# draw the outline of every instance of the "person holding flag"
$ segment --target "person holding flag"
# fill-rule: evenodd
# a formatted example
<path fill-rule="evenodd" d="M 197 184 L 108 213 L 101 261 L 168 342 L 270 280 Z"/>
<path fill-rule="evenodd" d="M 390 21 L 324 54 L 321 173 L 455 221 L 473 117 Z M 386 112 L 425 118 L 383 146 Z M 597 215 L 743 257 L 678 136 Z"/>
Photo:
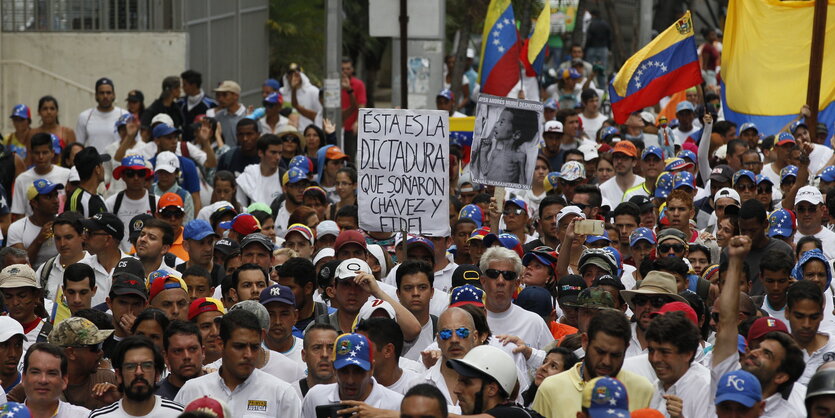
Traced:
<path fill-rule="evenodd" d="M 499 96 L 507 96 L 520 79 L 519 58 L 519 44 L 513 9 L 510 0 L 491 0 L 487 10 L 483 31 L 479 80 L 481 87 L 481 93 Z"/>

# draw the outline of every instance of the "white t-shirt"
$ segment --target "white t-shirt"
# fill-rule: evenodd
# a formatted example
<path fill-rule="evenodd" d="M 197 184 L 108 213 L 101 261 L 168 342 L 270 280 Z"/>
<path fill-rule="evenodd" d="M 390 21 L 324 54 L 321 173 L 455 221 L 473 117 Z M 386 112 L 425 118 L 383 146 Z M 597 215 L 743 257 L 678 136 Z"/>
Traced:
<path fill-rule="evenodd" d="M 260 370 L 285 382 L 290 383 L 305 377 L 306 371 L 306 365 L 303 363 L 298 363 L 285 356 L 278 352 L 271 350 L 267 350 L 269 357 L 266 364 Z M 219 370 L 222 365 L 222 358 L 206 366 L 209 368 Z"/>
<path fill-rule="evenodd" d="M 175 397 L 175 401 L 187 404 L 195 399 L 206 396 L 225 402 L 234 417 L 264 416 L 277 417 L 298 417 L 301 409 L 301 402 L 295 390 L 286 382 L 259 369 L 254 369 L 251 375 L 233 391 L 225 384 L 218 371 L 196 378 L 187 381 Z"/>
<path fill-rule="evenodd" d="M 297 363 L 302 367 L 306 368 L 306 364 L 302 358 L 301 353 L 303 346 L 303 340 L 297 337 L 294 337 L 294 345 L 287 351 L 278 353 Z M 299 378 L 305 377 L 304 375 Z"/>
<path fill-rule="evenodd" d="M 59 255 L 52 264 L 51 269 L 48 273 L 45 291 L 45 297 L 54 300 L 57 294 L 57 290 L 61 286 L 65 269 L 61 264 Z M 40 280 L 41 275 L 47 264 L 41 264 L 36 271 L 36 277 Z M 79 262 L 87 264 L 87 260 L 91 255 L 84 250 L 82 258 Z"/>
<path fill-rule="evenodd" d="M 419 374 L 407 369 L 402 369 L 403 372 L 400 379 L 391 385 L 386 388 L 392 391 L 404 395 L 413 386 L 412 383 L 415 379 L 419 378 L 421 376 Z"/>
<path fill-rule="evenodd" d="M 711 417 L 715 416 L 715 407 L 713 403 L 704 401 L 710 398 L 710 394 L 706 392 L 710 391 L 710 371 L 705 367 L 697 363 L 693 363 L 689 369 L 672 385 L 665 391 L 660 380 L 656 379 L 654 384 L 655 388 L 655 392 L 650 403 L 650 407 L 659 411 L 668 416 L 666 409 L 667 400 L 662 397 L 665 395 L 674 395 L 682 399 L 682 416 L 687 417 Z"/>
<path fill-rule="evenodd" d="M 617 182 L 617 176 L 611 178 L 603 183 L 599 186 L 603 199 L 608 201 L 615 205 L 610 208 L 614 209 L 618 204 L 623 201 L 624 193 L 631 188 L 641 185 L 645 180 L 643 177 L 635 175 L 633 183 L 625 189 L 620 188 Z"/>
<path fill-rule="evenodd" d="M 822 243 L 823 251 L 827 259 L 831 260 L 835 259 L 835 232 L 832 231 L 826 228 L 821 227 L 820 231 L 814 234 L 814 237 L 820 239 Z M 796 245 L 802 237 L 807 236 L 798 231 L 793 238 Z"/>
<path fill-rule="evenodd" d="M 338 383 L 316 385 L 309 390 L 303 401 L 301 415 L 302 418 L 316 418 L 315 407 L 321 405 L 339 402 Z M 364 402 L 372 407 L 386 410 L 399 411 L 403 395 L 386 388 L 372 378 L 372 389 L 368 396 Z M 300 416 L 287 414 L 282 416 L 290 417 Z"/>
<path fill-rule="evenodd" d="M 145 416 L 149 417 L 172 418 L 176 418 L 182 413 L 184 408 L 182 404 L 161 398 L 159 395 L 155 395 L 155 405 L 152 411 Z M 122 399 L 108 406 L 94 410 L 89 416 L 91 418 L 125 418 L 136 417 L 125 412 L 122 406 Z"/>
<path fill-rule="evenodd" d="M 115 140 L 114 131 L 115 124 L 122 115 L 129 112 L 115 105 L 112 110 L 105 113 L 100 111 L 95 107 L 87 109 L 79 114 L 75 130 L 76 141 L 82 145 L 94 147 L 99 150 L 103 150 Z"/>
<path fill-rule="evenodd" d="M 679 128 L 673 129 L 672 131 L 675 141 L 675 145 L 682 146 L 688 137 L 697 132 L 698 132 L 699 128 L 694 124 L 691 130 L 686 132 L 682 132 Z"/>
<path fill-rule="evenodd" d="M 42 228 L 32 223 L 28 216 L 17 220 L 10 225 L 8 229 L 7 245 L 11 246 L 15 244 L 21 243 L 24 247 L 28 248 L 34 240 L 40 233 Z M 47 239 L 42 244 L 35 260 L 30 260 L 32 264 L 36 268 L 52 257 L 58 255 L 57 249 L 55 245 L 54 239 Z"/>
<path fill-rule="evenodd" d="M 252 203 L 259 202 L 269 205 L 276 198 L 282 195 L 280 170 L 276 170 L 272 175 L 266 177 L 261 174 L 260 168 L 260 164 L 252 164 L 245 167 L 244 172 L 237 177 L 237 199 L 243 206 L 247 206 Z"/>
<path fill-rule="evenodd" d="M 608 118 L 602 113 L 598 113 L 598 116 L 594 118 L 589 118 L 582 114 L 579 115 L 582 121 L 583 129 L 586 136 L 590 139 L 596 141 L 596 136 L 603 124 Z"/>
<path fill-rule="evenodd" d="M 532 312 L 526 310 L 512 303 L 509 309 L 500 313 L 495 313 L 487 310 L 487 319 L 489 327 L 493 335 L 506 334 L 514 335 L 519 337 L 529 346 L 540 349 L 555 340 L 545 322 L 540 316 Z"/>
<path fill-rule="evenodd" d="M 820 334 L 827 335 L 828 341 L 823 346 L 811 354 L 806 351 L 806 349 L 803 349 L 804 359 L 806 366 L 802 375 L 796 382 L 805 385 L 807 385 L 812 376 L 823 363 L 835 359 L 835 338 L 824 332 Z"/>
<path fill-rule="evenodd" d="M 421 327 L 421 331 L 417 339 L 411 344 L 404 345 L 404 349 L 402 355 L 405 358 L 416 361 L 421 361 L 421 351 L 425 350 L 434 340 L 433 326 L 431 318 Z"/>
<path fill-rule="evenodd" d="M 141 199 L 135 200 L 130 199 L 126 193 L 123 198 L 119 209 L 119 213 L 116 213 L 117 217 L 122 221 L 125 226 L 125 233 L 123 239 L 120 244 L 120 249 L 124 252 L 130 251 L 131 245 L 129 241 L 130 222 L 132 218 L 140 214 L 151 214 L 150 202 L 147 190 Z M 114 195 L 105 200 L 105 202 L 108 212 L 113 213 L 118 195 Z M 159 196 L 154 196 L 155 201 L 158 202 Z"/>
<path fill-rule="evenodd" d="M 15 214 L 22 214 L 29 216 L 34 214 L 27 198 L 27 191 L 34 181 L 41 178 L 49 180 L 52 184 L 59 184 L 66 185 L 68 182 L 70 170 L 59 166 L 53 165 L 50 172 L 43 175 L 35 173 L 34 167 L 27 170 L 17 177 L 13 186 L 12 203 L 10 211 Z M 63 205 L 65 194 L 63 189 L 59 191 L 60 202 L 59 207 Z"/>
<path fill-rule="evenodd" d="M 56 414 L 53 416 L 56 418 L 87 418 L 90 414 L 90 410 L 81 406 L 74 405 L 63 401 L 59 400 L 59 405 Z"/>
<path fill-rule="evenodd" d="M 95 295 L 92 299 L 91 305 L 94 306 L 104 303 L 106 298 L 109 294 L 112 282 L 112 274 L 114 269 L 106 270 L 99 261 L 98 256 L 96 255 L 92 255 L 80 261 L 91 266 L 94 271 L 97 290 Z M 121 252 L 120 258 L 130 257 L 130 255 L 124 252 Z"/>

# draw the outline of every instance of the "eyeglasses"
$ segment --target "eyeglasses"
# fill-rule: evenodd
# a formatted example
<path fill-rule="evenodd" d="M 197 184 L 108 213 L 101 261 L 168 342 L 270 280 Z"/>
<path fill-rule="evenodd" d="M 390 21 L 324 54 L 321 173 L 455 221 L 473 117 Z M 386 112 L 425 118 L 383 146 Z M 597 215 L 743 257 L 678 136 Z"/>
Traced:
<path fill-rule="evenodd" d="M 149 372 L 153 371 L 154 367 L 154 361 L 146 361 L 144 362 L 138 362 L 140 363 L 133 362 L 127 363 L 123 363 L 122 368 L 123 371 L 136 371 L 138 367 L 142 367 L 141 368 L 143 372 Z"/>
<path fill-rule="evenodd" d="M 488 269 L 484 272 L 487 277 L 493 279 L 497 279 L 501 274 L 505 280 L 512 281 L 517 279 L 518 275 L 515 271 L 503 270 L 492 269 Z"/>
<path fill-rule="evenodd" d="M 755 191 L 756 189 L 756 185 L 752 184 L 738 184 L 733 188 L 742 191 Z"/>
<path fill-rule="evenodd" d="M 658 248 L 659 252 L 663 253 L 667 253 L 668 252 L 672 249 L 673 251 L 677 253 L 682 252 L 685 250 L 685 246 L 682 244 L 677 244 L 662 244 L 658 245 Z"/>
<path fill-rule="evenodd" d="M 146 177 L 146 173 L 145 170 L 125 170 L 122 175 L 126 178 L 141 177 Z"/>
<path fill-rule="evenodd" d="M 443 329 L 438 332 L 438 337 L 442 340 L 446 341 L 453 337 L 453 330 L 449 329 Z M 465 327 L 461 327 L 454 330 L 458 337 L 463 339 L 464 338 L 468 338 L 470 334 L 470 330 Z"/>
<path fill-rule="evenodd" d="M 160 216 L 164 218 L 179 218 L 184 216 L 184 211 L 182 210 L 167 210 L 167 209 L 160 212 Z"/>
<path fill-rule="evenodd" d="M 757 194 L 771 194 L 773 189 L 769 186 L 767 187 L 759 187 L 757 192 L 759 193 Z"/>
<path fill-rule="evenodd" d="M 644 295 L 638 294 L 634 296 L 632 300 L 635 306 L 642 306 L 648 303 L 650 303 L 652 307 L 658 309 L 670 301 L 670 299 L 668 296 L 660 295 Z"/>
<path fill-rule="evenodd" d="M 590 206 L 590 205 L 585 204 L 581 203 L 571 202 L 570 205 L 578 207 L 581 211 L 584 210 Z"/>
<path fill-rule="evenodd" d="M 511 215 L 515 215 L 517 216 L 521 215 L 525 212 L 524 209 L 518 208 L 513 209 L 509 208 L 503 211 L 503 215 L 507 216 Z"/>
<path fill-rule="evenodd" d="M 795 206 L 795 210 L 798 214 L 801 213 L 813 213 L 817 211 L 817 207 L 815 206 Z"/>

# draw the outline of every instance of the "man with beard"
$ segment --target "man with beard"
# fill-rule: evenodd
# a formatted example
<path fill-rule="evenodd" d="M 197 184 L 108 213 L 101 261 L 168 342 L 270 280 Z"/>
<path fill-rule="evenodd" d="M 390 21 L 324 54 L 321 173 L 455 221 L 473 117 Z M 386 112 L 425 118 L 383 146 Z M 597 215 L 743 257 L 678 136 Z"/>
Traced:
<path fill-rule="evenodd" d="M 740 279 L 744 273 L 742 267 L 752 245 L 751 239 L 745 235 L 732 237 L 728 245 L 729 266 L 723 283 L 718 302 L 722 308 L 719 313 L 718 326 L 711 362 L 711 391 L 715 392 L 720 382 L 719 377 L 736 370 L 741 369 L 754 375 L 762 388 L 762 397 L 765 403 L 764 417 L 799 417 L 798 412 L 780 394 L 789 389 L 800 377 L 805 367 L 804 353 L 795 341 L 783 332 L 770 332 L 765 334 L 758 347 L 740 356 L 737 344 L 737 321 L 739 309 L 739 291 Z M 812 318 L 803 318 L 804 323 Z M 808 302 L 804 298 L 800 302 Z M 803 315 L 809 314 L 804 310 Z M 787 310 L 787 317 L 791 316 Z M 821 290 L 811 289 L 817 292 Z"/>
<path fill-rule="evenodd" d="M 142 263 L 145 272 L 149 272 L 160 270 L 164 270 L 173 274 L 180 275 L 177 271 L 165 264 L 164 257 L 174 243 L 174 231 L 170 224 L 164 221 L 154 218 L 145 221 L 136 244 L 136 256 Z"/>
<path fill-rule="evenodd" d="M 112 361 L 120 391 L 125 394 L 122 399 L 108 406 L 95 410 L 90 414 L 90 418 L 137 416 L 148 416 L 164 418 L 169 417 L 178 417 L 183 410 L 183 406 L 154 394 L 154 387 L 165 367 L 165 361 L 158 347 L 149 339 L 143 336 L 130 336 L 121 341 L 116 348 Z"/>
<path fill-rule="evenodd" d="M 174 401 L 187 403 L 205 395 L 217 399 L 225 400 L 234 416 L 245 416 L 249 413 L 256 411 L 265 416 L 280 417 L 298 417 L 302 406 L 299 397 L 289 384 L 257 368 L 256 363 L 261 350 L 263 331 L 258 319 L 254 314 L 244 309 L 236 309 L 223 316 L 220 326 L 220 334 L 222 341 L 222 365 L 218 371 L 187 381 L 178 393 Z"/>
<path fill-rule="evenodd" d="M 303 363 L 301 355 L 303 343 L 301 339 L 293 335 L 293 329 L 298 317 L 298 313 L 294 294 L 289 287 L 280 284 L 276 284 L 261 290 L 259 300 L 269 313 L 269 327 L 266 331 L 265 340 L 265 345 L 271 350 L 281 353 L 288 358 L 299 363 Z"/>
<path fill-rule="evenodd" d="M 221 301 L 211 298 L 199 298 L 192 302 L 189 309 L 188 316 L 189 320 L 196 325 L 200 333 L 200 339 L 203 344 L 204 356 L 203 365 L 208 365 L 220 359 L 222 352 L 221 341 L 219 335 L 219 326 L 220 318 L 227 312 Z"/>
<path fill-rule="evenodd" d="M 448 361 L 448 365 L 459 374 L 458 382 L 454 390 L 463 414 L 484 414 L 495 417 L 518 416 L 528 416 L 523 408 L 515 405 L 509 400 L 517 383 L 517 370 L 512 358 L 502 350 L 492 346 L 483 345 L 473 348 L 463 359 L 453 359 Z"/>
<path fill-rule="evenodd" d="M 164 354 L 170 373 L 159 385 L 155 393 L 165 399 L 173 400 L 186 381 L 203 375 L 202 363 L 204 358 L 203 351 L 203 342 L 198 327 L 192 323 L 179 320 L 175 320 L 166 328 L 163 337 Z"/>
<path fill-rule="evenodd" d="M 621 369 L 627 347 L 631 338 L 629 323 L 621 312 L 613 310 L 604 310 L 591 319 L 587 332 L 582 335 L 582 346 L 586 354 L 584 360 L 565 372 L 546 378 L 539 387 L 532 408 L 543 416 L 561 418 L 575 418 L 581 409 L 584 384 L 594 378 L 605 376 L 614 377 L 623 383 L 629 395 L 629 407 L 630 411 L 648 407 L 654 391 L 652 385 L 646 378 Z"/>
<path fill-rule="evenodd" d="M 305 397 L 300 416 L 304 418 L 317 418 L 316 406 L 331 403 L 340 403 L 346 406 L 338 411 L 338 416 L 364 413 L 383 412 L 379 409 L 394 411 L 398 410 L 403 397 L 402 395 L 386 388 L 373 378 L 373 366 L 372 343 L 364 336 L 360 334 L 343 334 L 336 340 L 334 349 L 333 364 L 337 377 L 337 382 L 332 384 L 318 385 L 310 389 Z M 288 414 L 282 416 L 292 416 Z"/>
<path fill-rule="evenodd" d="M 307 366 L 307 376 L 293 383 L 293 388 L 297 390 L 297 394 L 303 399 L 311 388 L 320 384 L 330 384 L 336 382 L 335 371 L 330 357 L 333 352 L 334 343 L 338 336 L 336 330 L 331 326 L 327 324 L 313 324 L 304 335 L 302 354 L 302 358 Z"/>
<path fill-rule="evenodd" d="M 634 144 L 628 141 L 620 141 L 613 147 L 613 161 L 616 175 L 600 185 L 600 189 L 604 200 L 612 204 L 616 204 L 623 201 L 624 193 L 628 190 L 639 185 L 644 182 L 644 178 L 633 173 L 633 169 L 638 158 L 637 149 Z"/>

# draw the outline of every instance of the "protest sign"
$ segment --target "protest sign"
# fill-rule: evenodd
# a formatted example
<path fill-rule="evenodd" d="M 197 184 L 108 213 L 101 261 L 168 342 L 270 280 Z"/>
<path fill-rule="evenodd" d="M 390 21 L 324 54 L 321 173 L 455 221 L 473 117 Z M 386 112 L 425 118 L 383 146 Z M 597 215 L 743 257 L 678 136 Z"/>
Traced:
<path fill-rule="evenodd" d="M 473 137 L 470 164 L 473 182 L 483 184 L 520 189 L 530 189 L 543 125 L 543 104 L 539 102 L 480 94 L 476 108 L 476 119 Z"/>
<path fill-rule="evenodd" d="M 432 236 L 448 236 L 450 232 L 449 219 L 449 117 L 446 111 L 430 110 L 360 109 L 358 123 L 357 155 L 359 227 L 367 231 L 382 232 L 407 232 Z"/>

